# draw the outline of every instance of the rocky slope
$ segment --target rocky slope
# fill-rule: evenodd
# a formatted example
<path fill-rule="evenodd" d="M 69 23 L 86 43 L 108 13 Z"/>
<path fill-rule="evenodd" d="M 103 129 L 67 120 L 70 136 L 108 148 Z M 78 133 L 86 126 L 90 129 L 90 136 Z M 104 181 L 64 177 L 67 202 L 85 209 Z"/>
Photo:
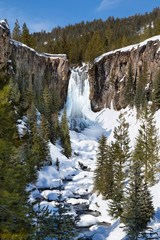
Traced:
<path fill-rule="evenodd" d="M 69 79 L 70 75 L 69 65 L 67 60 L 58 55 L 53 57 L 48 55 L 42 54 L 38 54 L 35 50 L 30 48 L 25 45 L 10 39 L 10 32 L 5 22 L 1 20 L 0 25 L 0 69 L 4 68 L 5 66 L 8 70 L 12 69 L 12 73 L 14 73 L 18 82 L 19 77 L 23 77 L 23 81 L 26 81 L 27 83 L 32 82 L 37 90 L 41 90 L 44 86 L 44 82 L 47 78 L 48 85 L 52 86 L 54 84 L 59 91 L 61 102 L 62 105 L 66 99 Z"/>
<path fill-rule="evenodd" d="M 135 84 L 137 83 L 142 69 L 143 62 L 146 61 L 148 69 L 148 82 L 151 88 L 154 80 L 155 75 L 157 71 L 160 66 L 160 36 L 155 36 L 139 44 L 133 45 L 104 54 L 95 60 L 93 67 L 89 70 L 90 93 L 91 105 L 93 111 L 98 111 L 106 107 L 110 108 L 112 102 L 115 109 L 119 110 L 126 107 L 126 104 L 124 98 L 124 91 L 127 79 L 127 75 L 129 63 L 131 62 L 134 73 Z"/>

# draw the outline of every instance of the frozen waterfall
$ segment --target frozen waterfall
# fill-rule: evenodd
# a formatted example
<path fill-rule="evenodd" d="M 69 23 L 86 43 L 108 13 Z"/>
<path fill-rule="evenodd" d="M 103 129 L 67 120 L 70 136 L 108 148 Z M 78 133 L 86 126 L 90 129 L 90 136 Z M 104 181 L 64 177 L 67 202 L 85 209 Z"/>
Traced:
<path fill-rule="evenodd" d="M 89 87 L 88 76 L 87 72 L 78 70 L 72 70 L 71 72 L 71 76 L 69 82 L 67 100 L 66 106 L 67 108 L 67 114 L 70 124 L 70 128 L 79 132 L 88 126 L 89 120 L 87 117 L 87 113 L 91 110 L 89 96 Z"/>

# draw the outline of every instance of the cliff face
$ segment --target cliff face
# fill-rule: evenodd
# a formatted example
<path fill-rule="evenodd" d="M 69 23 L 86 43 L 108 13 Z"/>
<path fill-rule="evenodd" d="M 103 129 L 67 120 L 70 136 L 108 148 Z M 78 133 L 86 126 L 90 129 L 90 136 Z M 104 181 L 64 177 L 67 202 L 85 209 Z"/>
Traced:
<path fill-rule="evenodd" d="M 1 21 L 0 24 L 0 69 L 2 69 L 5 65 L 6 67 L 7 62 L 9 58 L 10 52 L 9 53 L 10 39 L 10 32 L 5 22 L 3 21 Z"/>
<path fill-rule="evenodd" d="M 53 57 L 48 55 L 38 54 L 35 50 L 30 48 L 25 45 L 10 39 L 10 32 L 5 23 L 6 22 L 1 22 L 0 25 L 0 69 L 5 66 L 7 66 L 7 69 L 13 69 L 13 71 L 16 76 L 18 82 L 19 77 L 23 77 L 23 81 L 31 82 L 34 84 L 35 89 L 40 90 L 44 88 L 45 80 L 51 88 L 54 85 L 60 96 L 61 104 L 63 104 L 66 99 L 69 79 L 70 73 L 68 61 L 58 56 Z"/>
<path fill-rule="evenodd" d="M 112 102 L 115 109 L 119 110 L 126 107 L 126 104 L 124 98 L 124 93 L 125 87 L 127 80 L 127 76 L 129 64 L 131 62 L 134 74 L 135 85 L 137 83 L 142 69 L 143 62 L 146 61 L 148 69 L 148 82 L 151 89 L 153 83 L 155 75 L 160 66 L 160 36 L 156 36 L 143 42 L 139 44 L 123 48 L 103 55 L 99 57 L 93 66 L 89 71 L 90 93 L 91 105 L 93 111 L 98 111 L 106 107 L 110 108 Z"/>

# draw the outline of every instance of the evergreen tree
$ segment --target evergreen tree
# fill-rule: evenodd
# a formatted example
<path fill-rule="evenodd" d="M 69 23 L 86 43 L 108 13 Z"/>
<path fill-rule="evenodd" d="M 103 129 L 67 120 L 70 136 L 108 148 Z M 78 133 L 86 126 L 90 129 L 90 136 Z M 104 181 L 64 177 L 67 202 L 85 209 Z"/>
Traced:
<path fill-rule="evenodd" d="M 158 110 L 160 107 L 160 70 L 159 70 L 156 75 L 153 86 L 153 102 Z"/>
<path fill-rule="evenodd" d="M 54 107 L 53 106 L 52 97 L 50 93 L 48 85 L 46 83 L 43 93 L 43 113 L 46 118 L 47 119 L 49 123 L 50 133 L 50 139 L 53 144 L 54 144 L 55 140 L 55 134 L 56 136 L 55 129 L 54 123 L 52 118 L 53 110 Z"/>
<path fill-rule="evenodd" d="M 143 112 L 142 116 L 141 114 L 141 119 L 142 123 L 139 130 L 139 134 L 136 140 L 136 144 L 134 154 L 134 158 L 140 160 L 142 165 L 144 166 L 144 171 L 145 181 L 151 183 L 149 184 L 154 184 L 155 180 L 155 174 L 157 170 L 157 165 L 159 162 L 159 142 L 158 131 L 157 131 L 153 113 L 151 112 L 151 108 L 149 105 Z"/>
<path fill-rule="evenodd" d="M 10 94 L 10 98 L 12 102 L 13 103 L 19 105 L 21 96 L 18 85 L 18 83 L 14 81 L 13 77 L 11 77 L 9 82 Z"/>
<path fill-rule="evenodd" d="M 114 176 L 113 168 L 114 166 L 113 157 L 112 148 L 112 144 L 110 145 L 107 144 L 106 147 L 106 158 L 104 167 L 105 175 L 104 192 L 103 190 L 104 194 L 104 195 L 106 199 L 112 199 L 113 195 Z"/>
<path fill-rule="evenodd" d="M 26 24 L 27 23 L 24 23 L 22 28 L 22 32 L 21 39 L 22 43 L 23 43 L 29 46 L 29 41 L 30 37 L 29 30 Z"/>
<path fill-rule="evenodd" d="M 40 203 L 41 199 L 39 197 L 37 200 L 37 206 L 34 212 L 33 213 L 34 219 L 34 223 L 35 231 L 33 235 L 31 235 L 32 239 L 39 240 L 43 240 L 47 238 L 53 239 L 55 236 L 55 232 L 54 228 L 55 228 L 54 218 L 51 210 L 50 212 L 47 205 L 47 207 L 41 207 Z"/>
<path fill-rule="evenodd" d="M 54 238 L 57 240 L 71 240 L 75 238 L 73 237 L 76 237 L 75 229 L 74 225 L 73 216 L 67 212 L 71 211 L 70 210 L 69 204 L 66 203 L 62 196 L 61 189 L 61 185 L 60 187 L 60 192 L 55 204 L 56 206 L 56 210 L 53 215 L 54 217 L 54 231 L 55 233 Z"/>
<path fill-rule="evenodd" d="M 142 233 L 147 228 L 147 224 L 150 220 L 154 213 L 154 207 L 153 209 L 152 199 L 147 187 L 147 184 L 144 184 L 143 179 L 141 168 L 141 164 L 139 160 L 135 160 L 130 177 L 128 192 L 127 191 L 128 196 L 126 199 L 124 206 L 124 211 L 122 219 L 123 219 L 125 226 L 125 231 L 126 229 L 128 239 L 134 240 L 138 240 L 141 232 Z"/>
<path fill-rule="evenodd" d="M 114 137 L 115 141 L 112 145 L 112 149 L 113 167 L 114 176 L 113 191 L 112 200 L 109 207 L 109 214 L 115 218 L 121 216 L 123 209 L 122 205 L 123 201 L 124 193 L 124 181 L 131 163 L 131 154 L 129 144 L 130 142 L 129 135 L 128 131 L 129 125 L 125 120 L 124 114 L 120 114 L 118 120 L 119 124 L 118 126 L 114 128 Z"/>
<path fill-rule="evenodd" d="M 129 63 L 128 73 L 127 78 L 127 82 L 126 84 L 124 96 L 125 96 L 125 100 L 127 104 L 128 106 L 128 104 L 132 107 L 134 104 L 135 87 L 134 84 L 134 76 L 131 63 Z"/>
<path fill-rule="evenodd" d="M 21 40 L 21 32 L 19 24 L 18 19 L 16 19 L 15 26 L 12 33 L 12 38 L 15 40 L 20 42 Z"/>
<path fill-rule="evenodd" d="M 40 136 L 39 131 L 37 125 L 37 115 L 35 107 L 33 103 L 32 104 L 30 110 L 28 113 L 28 128 L 30 136 L 27 136 L 30 138 L 30 142 L 29 146 L 31 143 L 30 150 L 31 156 L 30 163 L 33 170 L 36 167 L 38 171 L 39 170 L 44 166 L 49 164 L 51 163 L 49 151 L 48 144 L 46 140 Z M 47 133 L 44 134 L 47 135 Z"/>
<path fill-rule="evenodd" d="M 51 117 L 52 109 L 52 100 L 49 89 L 47 84 L 46 83 L 43 93 L 43 104 L 44 104 L 43 108 L 44 114 L 47 120 L 48 118 L 48 121 Z"/>
<path fill-rule="evenodd" d="M 28 183 L 26 181 L 26 177 L 27 175 L 25 163 L 21 158 L 21 140 L 18 133 L 17 128 L 17 118 L 14 105 L 12 101 L 12 97 L 10 100 L 10 88 L 8 83 L 9 79 L 5 73 L 1 73 L 0 78 L 4 81 L 0 81 L 0 168 L 1 166 L 0 177 L 1 181 L 0 188 L 0 239 L 26 239 L 32 228 L 30 221 L 29 213 L 28 194 L 26 191 L 26 187 Z"/>
<path fill-rule="evenodd" d="M 97 57 L 103 53 L 105 52 L 105 43 L 102 38 L 101 39 L 100 33 L 98 30 L 97 32 L 93 34 L 88 43 L 85 55 L 85 60 L 88 62 L 93 62 L 95 58 L 96 57 Z M 93 50 L 94 48 L 94 52 Z"/>
<path fill-rule="evenodd" d="M 70 139 L 69 130 L 67 116 L 66 111 L 66 107 L 64 107 L 64 110 L 60 126 L 60 137 L 62 146 L 64 150 L 63 151 L 64 155 L 69 158 L 70 157 L 72 152 Z"/>
<path fill-rule="evenodd" d="M 146 85 L 148 82 L 148 71 L 147 64 L 148 63 L 144 62 L 142 68 L 142 70 L 139 77 L 138 83 L 136 87 L 135 101 L 135 105 L 137 109 L 138 110 L 142 109 L 146 104 L 147 100 L 148 100 L 146 94 L 146 88 L 145 90 Z"/>
<path fill-rule="evenodd" d="M 41 119 L 40 128 L 40 132 L 41 138 L 45 140 L 47 143 L 49 141 L 50 137 L 50 127 L 48 122 L 45 116 L 42 114 Z"/>
<path fill-rule="evenodd" d="M 21 41 L 23 43 L 30 47 L 34 48 L 35 46 L 34 39 L 32 35 L 30 35 L 29 30 L 26 24 L 27 23 L 24 23 L 22 28 Z"/>
<path fill-rule="evenodd" d="M 106 138 L 103 134 L 101 138 L 99 141 L 98 151 L 97 156 L 96 167 L 94 179 L 94 190 L 97 191 L 103 195 L 104 195 L 104 186 L 106 178 L 105 177 L 105 167 L 107 154 L 106 150 L 106 146 L 107 142 L 106 143 Z"/>
<path fill-rule="evenodd" d="M 158 15 L 158 17 L 154 22 L 154 35 L 159 35 L 160 33 L 160 18 Z"/>

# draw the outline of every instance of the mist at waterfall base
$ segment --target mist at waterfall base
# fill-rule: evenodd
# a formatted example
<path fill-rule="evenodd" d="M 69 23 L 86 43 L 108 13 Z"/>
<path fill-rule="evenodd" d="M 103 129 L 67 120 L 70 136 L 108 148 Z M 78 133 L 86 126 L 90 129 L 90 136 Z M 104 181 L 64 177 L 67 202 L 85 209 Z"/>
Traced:
<path fill-rule="evenodd" d="M 67 116 L 69 121 L 70 129 L 75 131 L 80 132 L 83 130 L 91 124 L 91 120 L 88 117 L 90 111 L 91 113 L 91 109 L 89 97 L 89 87 L 88 76 L 87 72 L 79 70 L 72 70 L 68 88 L 67 103 L 66 102 Z"/>

